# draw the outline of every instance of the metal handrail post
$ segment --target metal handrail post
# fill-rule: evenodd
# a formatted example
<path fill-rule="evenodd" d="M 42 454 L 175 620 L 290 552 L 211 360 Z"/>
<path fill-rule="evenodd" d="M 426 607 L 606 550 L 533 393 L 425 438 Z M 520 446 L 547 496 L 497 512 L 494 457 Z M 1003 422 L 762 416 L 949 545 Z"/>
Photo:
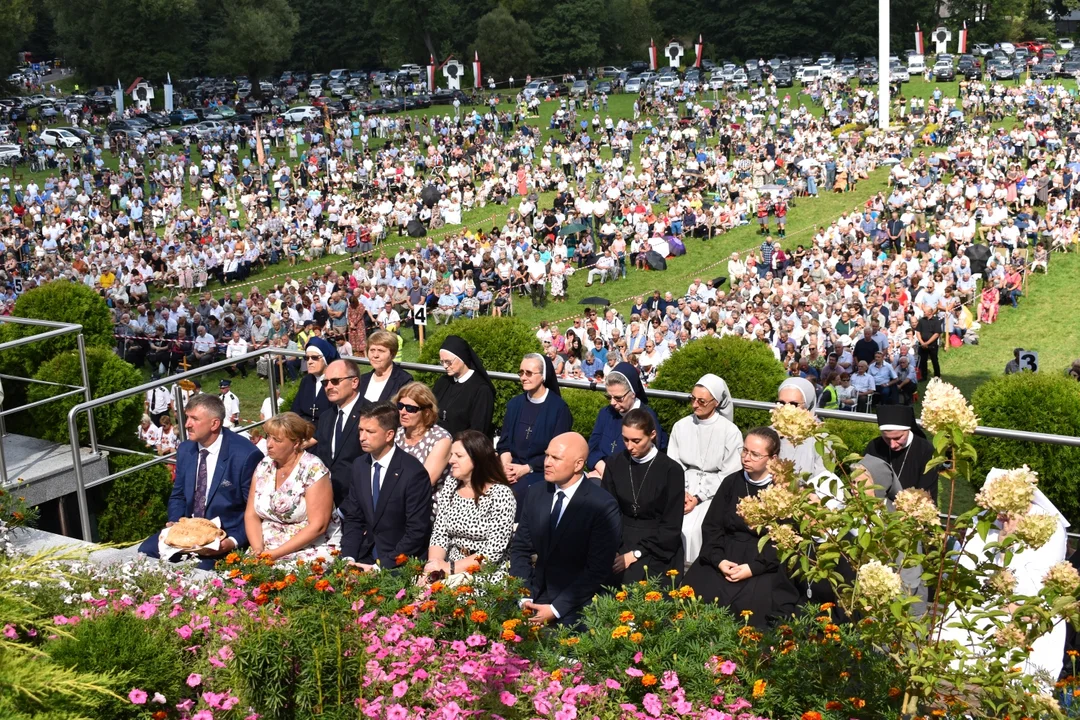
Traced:
<path fill-rule="evenodd" d="M 85 398 L 87 402 L 92 400 L 86 356 L 84 335 L 80 332 L 77 336 L 77 344 L 79 353 Z M 87 412 L 89 436 L 91 451 L 97 454 L 98 450 L 98 443 L 95 422 L 92 408 L 88 408 Z"/>
<path fill-rule="evenodd" d="M 178 383 L 173 386 L 173 402 L 176 409 L 177 417 L 177 426 L 178 442 L 183 442 L 187 440 L 186 428 L 186 424 L 184 416 L 184 405 L 183 390 Z"/>
<path fill-rule="evenodd" d="M 279 411 L 277 393 L 277 362 L 275 364 L 273 354 L 268 359 L 268 377 L 269 393 L 272 415 L 276 415 Z M 258 362 L 256 359 L 256 371 L 257 373 Z"/>
<path fill-rule="evenodd" d="M 74 474 L 76 483 L 76 491 L 82 536 L 83 541 L 92 542 L 91 528 L 81 452 L 80 448 L 77 421 L 79 406 L 75 406 L 69 413 L 68 425 L 69 439 L 72 449 Z"/>

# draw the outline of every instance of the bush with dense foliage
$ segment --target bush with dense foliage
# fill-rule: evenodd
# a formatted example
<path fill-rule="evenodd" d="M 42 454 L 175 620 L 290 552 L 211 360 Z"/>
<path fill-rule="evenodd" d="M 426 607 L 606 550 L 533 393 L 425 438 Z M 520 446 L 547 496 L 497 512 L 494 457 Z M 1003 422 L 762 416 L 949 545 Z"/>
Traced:
<path fill-rule="evenodd" d="M 568 388 L 562 388 L 561 393 L 572 414 L 573 420 L 573 430 L 587 438 L 590 436 L 599 413 L 609 402 L 603 389 L 597 390 L 591 390 Z"/>
<path fill-rule="evenodd" d="M 457 322 L 447 326 L 429 326 L 430 332 L 417 362 L 434 365 L 439 365 L 439 348 L 445 337 L 452 334 L 464 339 L 483 362 L 486 370 L 492 372 L 518 373 L 522 356 L 529 353 L 540 352 L 542 348 L 534 330 L 526 323 L 515 318 L 499 317 L 483 317 L 463 322 Z M 501 425 L 507 403 L 511 397 L 521 392 L 521 385 L 516 382 L 495 380 L 496 398 L 493 424 L 497 427 Z M 432 373 L 413 373 L 417 380 L 433 386 L 439 375 Z"/>
<path fill-rule="evenodd" d="M 1080 424 L 1080 384 L 1068 376 L 1051 373 L 1024 372 L 994 378 L 981 385 L 972 396 L 972 403 L 982 425 L 986 426 L 1071 436 L 1076 435 Z M 975 437 L 973 443 L 978 453 L 978 472 L 975 477 L 979 484 L 991 468 L 1012 468 L 1025 464 L 1040 475 L 1039 487 L 1075 527 L 1080 521 L 1080 448 L 1060 445 L 983 437 Z"/>
<path fill-rule="evenodd" d="M 701 338 L 679 349 L 661 365 L 650 388 L 688 393 L 704 374 L 713 373 L 725 380 L 733 397 L 744 399 L 771 402 L 776 400 L 778 386 L 786 377 L 783 367 L 766 344 L 747 340 L 733 336 L 720 338 Z M 649 401 L 664 428 L 670 430 L 676 421 L 690 414 L 690 403 L 654 398 Z M 767 423 L 768 412 L 736 408 L 734 415 L 735 423 L 744 430 Z"/>
<path fill-rule="evenodd" d="M 59 280 L 28 291 L 21 295 L 16 302 L 14 316 L 82 325 L 85 344 L 89 347 L 112 347 L 114 343 L 112 314 L 103 298 L 85 285 L 64 280 Z M 62 352 L 74 350 L 77 346 L 77 335 L 72 333 L 46 340 L 34 342 L 6 350 L 0 363 L 6 372 L 29 377 L 36 373 L 41 365 Z M 12 323 L 0 324 L 0 343 L 38 334 L 44 331 L 42 327 Z"/>
<path fill-rule="evenodd" d="M 98 516 L 98 532 L 102 543 L 135 543 L 160 530 L 167 519 L 167 502 L 172 486 L 172 479 L 166 465 L 156 465 L 123 476 L 112 481 L 104 488 L 102 508 Z M 112 454 L 109 459 L 110 474 L 148 461 L 148 456 Z"/>
<path fill-rule="evenodd" d="M 142 374 L 129 363 L 121 359 L 110 348 L 88 347 L 86 351 L 87 366 L 92 397 L 98 398 L 135 387 L 143 382 Z M 129 445 L 144 408 L 144 397 L 135 395 L 93 410 L 98 440 L 112 444 Z M 24 419 L 28 415 L 33 424 L 28 433 L 56 442 L 69 443 L 67 416 L 69 409 L 85 400 L 81 393 L 35 407 L 16 416 Z M 81 386 L 83 382 L 80 360 L 77 351 L 67 351 L 46 362 L 36 369 L 35 378 L 55 383 Z M 59 395 L 68 389 L 52 385 L 33 384 L 28 390 L 28 401 L 33 402 Z M 89 437 L 85 412 L 79 422 L 81 442 L 86 443 Z"/>

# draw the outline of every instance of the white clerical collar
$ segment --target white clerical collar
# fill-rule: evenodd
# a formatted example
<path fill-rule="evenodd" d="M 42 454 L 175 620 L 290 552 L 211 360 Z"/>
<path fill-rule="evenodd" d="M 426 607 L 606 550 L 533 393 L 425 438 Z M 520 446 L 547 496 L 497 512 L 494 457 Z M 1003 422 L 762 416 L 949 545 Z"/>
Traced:
<path fill-rule="evenodd" d="M 640 408 L 642 403 L 641 402 L 640 398 L 635 398 L 634 404 L 633 404 L 631 409 L 636 409 Z"/>
<path fill-rule="evenodd" d="M 766 474 L 760 481 L 756 481 L 749 477 L 749 476 L 744 469 L 744 478 L 746 482 L 757 487 L 763 487 L 771 483 L 772 479 L 771 474 Z"/>
<path fill-rule="evenodd" d="M 526 397 L 529 402 L 535 404 L 541 404 L 545 402 L 550 392 L 547 388 L 543 388 L 543 394 L 539 398 L 535 398 L 527 393 Z"/>
<path fill-rule="evenodd" d="M 695 424 L 702 425 L 708 425 L 715 424 L 718 420 L 720 416 L 719 412 L 713 412 L 708 418 L 702 419 L 698 418 L 696 415 L 692 415 Z"/>
<path fill-rule="evenodd" d="M 639 459 L 630 454 L 631 461 L 637 464 L 643 464 L 652 461 L 658 454 L 658 448 L 654 445 L 646 455 Z"/>
<path fill-rule="evenodd" d="M 472 377 L 475 372 L 473 369 L 468 369 L 465 373 L 458 377 L 455 377 L 454 380 L 457 383 L 464 383 Z"/>

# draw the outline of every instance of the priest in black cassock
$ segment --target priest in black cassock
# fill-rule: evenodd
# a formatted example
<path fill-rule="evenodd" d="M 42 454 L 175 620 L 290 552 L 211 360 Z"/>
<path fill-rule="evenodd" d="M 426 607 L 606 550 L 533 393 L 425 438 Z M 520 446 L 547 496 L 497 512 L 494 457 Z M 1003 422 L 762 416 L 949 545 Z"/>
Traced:
<path fill-rule="evenodd" d="M 492 420 L 494 409 L 495 389 L 480 359 L 466 341 L 457 335 L 448 335 L 442 343 L 439 354 L 441 363 L 448 373 L 439 378 L 434 385 L 433 390 L 439 409 L 438 424 L 453 436 L 464 430 L 471 429 L 479 431 L 490 437 L 492 433 Z"/>
<path fill-rule="evenodd" d="M 634 409 L 627 412 L 622 421 L 622 434 L 625 450 L 608 458 L 600 486 L 616 499 L 620 508 L 622 524 L 622 537 L 614 563 L 610 585 L 616 587 L 645 579 L 646 574 L 652 577 L 661 576 L 669 570 L 683 571 L 685 555 L 682 542 L 682 521 L 685 502 L 684 472 L 681 465 L 656 448 L 657 426 L 652 415 L 643 409 Z"/>
<path fill-rule="evenodd" d="M 620 362 L 604 378 L 605 389 L 610 403 L 599 412 L 589 439 L 588 465 L 592 471 L 590 475 L 597 478 L 602 478 L 607 460 L 625 449 L 622 436 L 622 418 L 630 410 L 640 408 L 652 415 L 657 428 L 656 446 L 661 450 L 666 450 L 668 438 L 658 420 L 654 410 L 648 406 L 645 391 L 638 372 L 632 365 L 626 362 Z"/>
<path fill-rule="evenodd" d="M 880 436 L 869 443 L 864 454 L 884 460 L 891 468 L 902 489 L 919 488 L 927 491 L 936 502 L 938 495 L 938 468 L 927 469 L 927 464 L 934 456 L 934 448 L 917 422 L 913 407 L 900 405 L 881 405 L 876 410 Z"/>
<path fill-rule="evenodd" d="M 290 409 L 317 427 L 319 414 L 332 406 L 325 393 L 322 379 L 329 364 L 339 359 L 339 354 L 333 344 L 320 337 L 313 337 L 306 343 L 305 352 L 307 374 L 302 378 Z"/>
<path fill-rule="evenodd" d="M 552 438 L 572 430 L 573 420 L 567 403 L 562 399 L 552 360 L 540 354 L 531 352 L 522 359 L 519 371 L 523 392 L 508 401 L 498 444 L 496 448 L 518 502 L 519 513 L 529 486 L 542 480 L 546 449 Z"/>

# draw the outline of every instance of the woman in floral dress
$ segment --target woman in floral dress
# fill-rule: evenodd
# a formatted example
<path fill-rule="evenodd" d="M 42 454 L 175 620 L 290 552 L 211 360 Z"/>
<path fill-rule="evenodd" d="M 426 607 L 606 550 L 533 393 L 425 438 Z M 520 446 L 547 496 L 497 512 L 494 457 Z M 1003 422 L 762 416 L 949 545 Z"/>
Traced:
<path fill-rule="evenodd" d="M 347 332 L 349 344 L 351 345 L 354 356 L 366 357 L 366 328 L 365 321 L 366 309 L 355 295 L 349 297 L 349 305 L 347 313 Z"/>
<path fill-rule="evenodd" d="M 245 526 L 251 550 L 255 554 L 266 553 L 276 560 L 280 559 L 312 561 L 319 558 L 331 560 L 333 545 L 330 537 L 339 535 L 333 515 L 333 495 L 328 469 L 316 456 L 303 450 L 303 446 L 313 435 L 314 427 L 295 413 L 287 412 L 269 419 L 264 427 L 267 444 L 267 457 L 255 468 L 245 518 Z"/>

